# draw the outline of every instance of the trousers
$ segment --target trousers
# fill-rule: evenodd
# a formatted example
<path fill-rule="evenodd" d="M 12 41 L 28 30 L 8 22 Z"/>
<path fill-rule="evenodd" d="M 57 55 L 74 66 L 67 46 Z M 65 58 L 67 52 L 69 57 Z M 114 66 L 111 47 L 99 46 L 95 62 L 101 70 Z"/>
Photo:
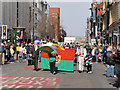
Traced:
<path fill-rule="evenodd" d="M 78 56 L 78 69 L 79 71 L 83 71 L 84 69 L 84 57 L 80 56 Z"/>

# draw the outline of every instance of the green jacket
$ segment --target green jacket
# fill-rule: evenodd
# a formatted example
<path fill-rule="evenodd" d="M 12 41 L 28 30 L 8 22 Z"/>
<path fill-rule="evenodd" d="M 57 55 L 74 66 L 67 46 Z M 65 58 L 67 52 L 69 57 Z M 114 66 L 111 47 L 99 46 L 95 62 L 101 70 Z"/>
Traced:
<path fill-rule="evenodd" d="M 54 52 L 53 50 L 49 56 L 49 62 L 53 62 L 56 61 L 56 57 L 54 56 L 52 56 L 52 54 L 56 54 L 57 53 L 55 49 Z"/>

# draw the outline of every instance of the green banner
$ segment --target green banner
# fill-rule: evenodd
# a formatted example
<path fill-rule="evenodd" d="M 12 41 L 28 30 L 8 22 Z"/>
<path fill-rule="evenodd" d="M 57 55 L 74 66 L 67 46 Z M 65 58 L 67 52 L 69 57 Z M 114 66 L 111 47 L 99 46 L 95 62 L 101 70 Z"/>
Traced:
<path fill-rule="evenodd" d="M 57 70 L 68 71 L 73 71 L 74 69 L 74 61 L 62 60 L 61 61 L 57 61 L 56 64 L 56 66 L 55 66 Z M 50 69 L 49 59 L 45 58 L 41 58 L 41 68 L 46 69 Z"/>

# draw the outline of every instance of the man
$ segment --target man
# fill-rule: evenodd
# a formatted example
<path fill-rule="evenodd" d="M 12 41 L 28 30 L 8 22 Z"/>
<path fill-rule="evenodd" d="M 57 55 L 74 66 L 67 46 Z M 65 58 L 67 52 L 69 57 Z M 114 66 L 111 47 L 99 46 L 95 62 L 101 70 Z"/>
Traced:
<path fill-rule="evenodd" d="M 114 77 L 114 67 L 115 65 L 113 51 L 112 46 L 108 46 L 106 56 L 107 56 L 106 61 L 106 65 L 107 69 L 106 76 L 109 77 L 109 76 Z"/>
<path fill-rule="evenodd" d="M 96 63 L 98 63 L 98 58 L 99 50 L 97 46 L 95 46 L 95 55 Z"/>
<path fill-rule="evenodd" d="M 0 40 L 0 65 L 2 65 L 2 60 L 3 54 L 2 56 L 4 49 L 2 45 L 2 40 Z"/>
<path fill-rule="evenodd" d="M 118 48 L 116 54 L 115 62 L 115 66 L 116 70 L 115 68 L 115 75 L 116 73 L 118 77 L 117 84 L 118 82 L 118 86 L 116 87 L 120 88 L 120 45 L 119 43 Z"/>
<path fill-rule="evenodd" d="M 26 49 L 27 51 L 27 55 L 28 65 L 33 65 L 32 52 L 32 46 L 30 42 L 28 46 L 27 44 L 27 49 Z"/>
<path fill-rule="evenodd" d="M 38 63 L 39 51 L 36 49 L 38 49 L 37 42 L 34 42 L 34 44 L 32 48 L 32 55 L 33 59 L 34 69 L 36 71 L 40 70 L 38 68 Z"/>
<path fill-rule="evenodd" d="M 102 51 L 103 51 L 103 62 L 105 63 L 106 62 L 106 58 L 107 56 L 106 55 L 107 51 L 107 47 L 108 47 L 106 43 L 105 45 Z"/>
<path fill-rule="evenodd" d="M 84 48 L 82 42 L 80 45 L 80 48 L 76 50 L 79 50 L 77 51 L 78 53 L 78 61 L 77 59 L 78 63 L 78 68 L 79 72 L 83 72 L 84 66 L 84 58 L 86 55 L 86 49 Z"/>
<path fill-rule="evenodd" d="M 55 50 L 50 53 L 52 54 L 49 54 L 49 58 L 50 62 L 49 60 L 50 66 L 50 70 L 51 74 L 55 75 L 56 74 L 55 69 L 56 56 L 57 55 L 56 52 L 57 54 L 56 50 Z"/>
<path fill-rule="evenodd" d="M 18 61 L 19 50 L 20 46 L 19 45 L 16 47 L 17 55 L 17 59 Z"/>

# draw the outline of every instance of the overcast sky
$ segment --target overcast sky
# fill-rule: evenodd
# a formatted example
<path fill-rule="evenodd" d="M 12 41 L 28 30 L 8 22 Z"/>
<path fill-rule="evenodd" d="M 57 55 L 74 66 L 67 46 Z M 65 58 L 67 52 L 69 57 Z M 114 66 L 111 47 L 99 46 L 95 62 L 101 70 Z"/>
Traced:
<path fill-rule="evenodd" d="M 89 11 L 90 6 L 90 2 L 48 2 L 51 8 L 52 7 L 59 7 L 60 9 L 60 20 L 61 24 L 64 28 L 67 33 L 67 35 L 72 36 L 84 36 L 85 34 L 86 29 L 87 25 L 87 17 L 91 16 L 90 15 L 90 9 Z M 50 0 L 46 0 L 48 1 Z"/>

